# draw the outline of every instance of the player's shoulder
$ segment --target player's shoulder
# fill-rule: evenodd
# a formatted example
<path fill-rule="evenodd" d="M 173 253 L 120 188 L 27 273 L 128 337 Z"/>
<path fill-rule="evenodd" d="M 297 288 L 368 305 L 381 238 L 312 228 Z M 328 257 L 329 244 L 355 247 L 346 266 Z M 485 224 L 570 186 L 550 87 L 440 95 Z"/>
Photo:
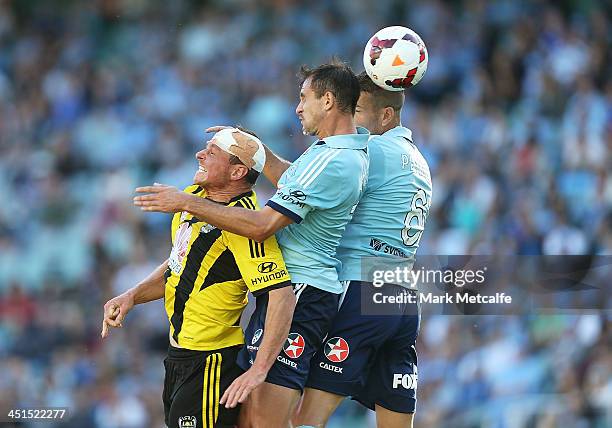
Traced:
<path fill-rule="evenodd" d="M 294 163 L 295 167 L 290 167 L 288 174 L 295 179 L 297 183 L 305 187 L 316 181 L 318 183 L 325 181 L 332 180 L 343 170 L 343 165 L 347 162 L 341 150 L 328 147 L 322 145 L 315 148 L 311 148 L 305 153 Z"/>
<path fill-rule="evenodd" d="M 363 174 L 367 174 L 369 162 L 369 158 L 367 150 L 338 149 L 328 149 L 330 153 L 321 172 L 321 174 L 327 182 L 335 187 L 347 185 Z"/>
<path fill-rule="evenodd" d="M 375 135 L 370 138 L 369 146 L 370 156 L 370 162 L 374 164 L 379 161 L 398 159 L 402 160 L 405 164 L 405 160 L 415 157 L 418 161 L 422 161 L 422 155 L 419 149 L 413 140 L 411 130 L 402 126 L 398 126 L 388 131 L 381 135 Z"/>
<path fill-rule="evenodd" d="M 257 200 L 255 192 L 251 189 L 250 191 L 243 193 L 232 198 L 227 204 L 227 206 L 232 207 L 237 207 L 244 208 L 250 210 L 260 210 Z M 253 241 L 240 235 L 224 230 L 222 232 L 228 243 L 233 242 L 237 243 L 239 242 L 248 240 L 252 243 Z"/>
<path fill-rule="evenodd" d="M 405 150 L 406 147 L 413 145 L 413 138 L 411 130 L 402 126 L 397 126 L 380 135 L 371 135 L 368 145 L 370 148 L 380 146 L 381 149 L 387 151 L 396 151 Z"/>

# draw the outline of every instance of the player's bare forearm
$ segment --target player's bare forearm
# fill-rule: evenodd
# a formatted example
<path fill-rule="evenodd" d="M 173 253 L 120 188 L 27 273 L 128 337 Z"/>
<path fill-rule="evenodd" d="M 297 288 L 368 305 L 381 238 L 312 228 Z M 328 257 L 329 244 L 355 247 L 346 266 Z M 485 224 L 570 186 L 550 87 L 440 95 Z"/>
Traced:
<path fill-rule="evenodd" d="M 136 188 L 136 193 L 142 194 L 134 198 L 134 204 L 144 211 L 173 213 L 185 211 L 190 213 L 199 219 L 226 231 L 250 238 L 261 243 L 277 231 L 293 222 L 290 218 L 267 206 L 259 211 L 250 210 L 239 207 L 230 207 L 181 191 L 174 187 L 156 183 L 154 186 L 145 186 Z"/>
<path fill-rule="evenodd" d="M 165 293 L 165 281 L 164 276 L 165 272 L 168 268 L 168 259 L 161 264 L 149 275 L 133 288 L 126 292 L 129 293 L 133 296 L 134 304 L 140 304 L 145 303 L 163 298 Z"/>
<path fill-rule="evenodd" d="M 252 368 L 267 373 L 275 361 L 289 333 L 291 323 L 296 302 L 296 298 L 291 285 L 268 292 L 268 304 L 264 328 L 263 339 Z"/>
<path fill-rule="evenodd" d="M 182 210 L 190 213 L 199 219 L 208 223 L 218 228 L 232 233 L 250 238 L 258 242 L 262 242 L 273 234 L 278 230 L 290 224 L 292 220 L 268 207 L 264 207 L 262 210 L 256 211 L 238 207 L 228 207 L 200 197 L 187 195 L 191 197 L 186 198 Z"/>
<path fill-rule="evenodd" d="M 247 371 L 236 379 L 232 383 L 226 390 L 221 398 L 220 403 L 227 408 L 232 408 L 240 403 L 244 403 L 251 392 L 265 381 L 267 374 L 277 357 L 284 342 L 288 335 L 296 301 L 291 285 L 278 289 L 269 291 L 267 313 L 264 328 L 264 336 L 255 361 Z"/>
<path fill-rule="evenodd" d="M 285 171 L 291 166 L 291 162 L 283 159 L 274 153 L 265 145 L 264 146 L 266 157 L 266 161 L 264 167 L 263 172 L 266 178 L 276 187 L 280 178 Z"/>

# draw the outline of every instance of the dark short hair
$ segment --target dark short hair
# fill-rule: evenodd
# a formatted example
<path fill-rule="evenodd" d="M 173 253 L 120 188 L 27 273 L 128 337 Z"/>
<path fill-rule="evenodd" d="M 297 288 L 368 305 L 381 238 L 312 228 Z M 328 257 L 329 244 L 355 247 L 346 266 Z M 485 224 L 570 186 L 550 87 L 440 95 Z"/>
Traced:
<path fill-rule="evenodd" d="M 311 86 L 317 98 L 322 97 L 328 91 L 332 93 L 336 99 L 340 111 L 354 115 L 360 92 L 359 83 L 356 76 L 351 69 L 350 66 L 334 57 L 330 63 L 321 65 L 315 68 L 310 68 L 306 66 L 301 66 L 298 76 L 301 79 L 300 84 L 309 78 L 311 79 Z"/>
<path fill-rule="evenodd" d="M 249 184 L 254 185 L 259 177 L 260 173 L 255 170 L 251 168 L 248 168 L 248 172 L 245 177 L 246 180 Z M 242 165 L 246 166 L 236 155 L 230 154 L 229 164 L 234 165 Z M 234 126 L 241 131 L 251 135 L 258 139 L 260 139 L 255 132 L 244 127 L 240 125 Z"/>
<path fill-rule="evenodd" d="M 365 71 L 363 71 L 357 76 L 360 87 L 360 91 L 372 95 L 375 107 L 379 110 L 388 107 L 392 107 L 398 114 L 404 103 L 404 91 L 390 91 L 382 88 L 375 84 Z"/>

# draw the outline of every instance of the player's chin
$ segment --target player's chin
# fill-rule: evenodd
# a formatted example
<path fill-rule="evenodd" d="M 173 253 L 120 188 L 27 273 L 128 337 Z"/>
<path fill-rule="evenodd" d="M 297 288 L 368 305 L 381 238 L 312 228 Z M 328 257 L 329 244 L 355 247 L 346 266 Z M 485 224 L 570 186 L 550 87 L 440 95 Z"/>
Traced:
<path fill-rule="evenodd" d="M 316 131 L 315 129 L 304 126 L 302 131 L 304 136 L 305 135 L 312 136 L 316 135 Z"/>
<path fill-rule="evenodd" d="M 198 171 L 194 174 L 193 180 L 193 184 L 200 185 L 204 185 L 206 181 L 207 177 L 208 174 L 206 172 Z"/>

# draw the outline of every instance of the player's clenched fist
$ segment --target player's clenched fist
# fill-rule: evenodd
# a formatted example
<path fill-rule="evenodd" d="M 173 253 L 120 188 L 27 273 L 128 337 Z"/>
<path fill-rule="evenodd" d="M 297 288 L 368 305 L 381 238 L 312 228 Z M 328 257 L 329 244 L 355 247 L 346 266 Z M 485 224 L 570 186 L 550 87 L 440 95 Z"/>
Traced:
<path fill-rule="evenodd" d="M 131 293 L 124 293 L 108 301 L 104 306 L 104 316 L 102 326 L 101 337 L 104 338 L 108 336 L 109 330 L 109 326 L 111 327 L 120 328 L 124 319 L 127 314 L 134 306 L 134 299 Z"/>

